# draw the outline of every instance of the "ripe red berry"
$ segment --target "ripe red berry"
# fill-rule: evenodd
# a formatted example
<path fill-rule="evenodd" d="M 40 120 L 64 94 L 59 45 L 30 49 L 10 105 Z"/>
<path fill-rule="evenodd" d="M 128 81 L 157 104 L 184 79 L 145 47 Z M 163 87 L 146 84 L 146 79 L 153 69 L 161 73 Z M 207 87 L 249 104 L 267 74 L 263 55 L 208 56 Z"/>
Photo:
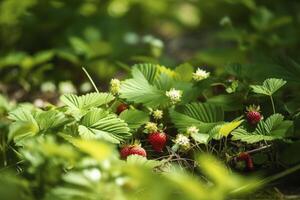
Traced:
<path fill-rule="evenodd" d="M 252 171 L 254 168 L 254 166 L 253 161 L 251 157 L 248 153 L 244 152 L 243 152 L 239 154 L 237 158 L 237 161 L 244 161 L 244 162 L 246 166 L 248 171 Z"/>
<path fill-rule="evenodd" d="M 140 146 L 138 145 L 129 145 L 122 147 L 120 150 L 120 155 L 122 159 L 126 159 L 129 155 L 139 155 L 144 157 L 148 156 L 147 155 L 146 151 Z"/>
<path fill-rule="evenodd" d="M 254 125 L 258 123 L 261 119 L 262 118 L 260 113 L 256 111 L 251 111 L 247 113 L 247 119 L 250 124 Z"/>
<path fill-rule="evenodd" d="M 155 132 L 150 134 L 149 133 L 148 140 L 150 144 L 151 144 L 153 149 L 154 149 L 154 151 L 158 152 L 162 152 L 162 151 L 166 144 L 167 140 L 167 135 L 163 132 Z"/>
<path fill-rule="evenodd" d="M 259 111 L 260 107 L 258 106 L 257 106 L 251 105 L 253 106 L 249 106 L 247 109 L 247 114 L 246 112 L 247 119 L 250 124 L 254 125 L 261 121 L 262 117 Z"/>
<path fill-rule="evenodd" d="M 124 103 L 121 103 L 117 108 L 117 112 L 116 112 L 118 115 L 124 111 L 128 109 L 128 105 Z"/>
<path fill-rule="evenodd" d="M 136 145 L 132 146 L 129 150 L 129 152 L 128 156 L 131 155 L 139 155 L 145 157 L 147 156 L 147 154 L 145 150 L 145 149 L 140 146 Z"/>
<path fill-rule="evenodd" d="M 249 159 L 250 157 L 250 155 L 249 154 L 245 152 L 242 152 L 238 155 L 237 160 L 240 161 L 245 161 Z"/>
<path fill-rule="evenodd" d="M 121 148 L 120 151 L 120 155 L 122 159 L 126 159 L 129 154 L 130 148 L 132 147 L 129 146 L 125 146 Z"/>

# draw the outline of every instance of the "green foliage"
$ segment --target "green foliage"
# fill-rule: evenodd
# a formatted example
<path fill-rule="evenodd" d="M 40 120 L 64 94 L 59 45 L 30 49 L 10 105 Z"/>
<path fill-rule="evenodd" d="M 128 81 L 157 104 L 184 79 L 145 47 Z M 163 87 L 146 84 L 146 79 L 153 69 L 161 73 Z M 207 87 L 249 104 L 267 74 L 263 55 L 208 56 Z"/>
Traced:
<path fill-rule="evenodd" d="M 247 143 L 254 143 L 262 141 L 268 141 L 281 139 L 285 138 L 286 134 L 288 130 L 292 125 L 292 122 L 288 120 L 284 120 L 284 117 L 280 114 L 276 114 L 272 115 L 264 121 L 261 121 L 258 125 L 254 132 L 250 133 L 245 130 L 246 129 L 239 128 L 233 131 L 232 134 L 233 135 L 232 139 L 235 140 L 240 140 Z"/>
<path fill-rule="evenodd" d="M 15 188 L 21 193 L 19 199 L 59 199 L 63 200 L 80 199 L 179 199 L 217 199 L 234 198 L 242 196 L 277 176 L 258 182 L 251 178 L 246 179 L 231 172 L 227 167 L 236 167 L 238 160 L 237 155 L 244 151 L 254 152 L 261 151 L 260 148 L 268 148 L 272 145 L 282 144 L 286 147 L 284 142 L 293 142 L 295 136 L 293 126 L 297 119 L 297 110 L 293 117 L 276 113 L 256 124 L 249 124 L 241 115 L 244 111 L 242 105 L 253 97 L 249 92 L 249 84 L 242 77 L 234 91 L 228 92 L 223 88 L 227 95 L 216 93 L 215 86 L 227 86 L 226 82 L 222 83 L 213 77 L 206 80 L 196 80 L 188 64 L 180 66 L 174 70 L 155 64 L 139 64 L 132 67 L 132 77 L 120 82 L 116 80 L 116 92 L 106 93 L 89 93 L 85 95 L 65 94 L 60 97 L 63 106 L 45 105 L 38 108 L 31 104 L 22 104 L 15 106 L 3 98 L 0 102 L 0 107 L 3 111 L 0 120 L 0 129 L 3 133 L 0 138 L 1 162 L 3 169 L 17 170 L 21 173 L 11 175 L 1 171 L 5 176 L 12 177 L 12 183 L 4 179 L 11 188 Z M 254 86 L 255 91 L 262 91 L 270 96 L 286 83 L 282 79 L 266 79 L 263 86 Z M 161 152 L 156 152 L 148 134 L 154 135 L 153 132 L 165 132 L 157 135 L 167 138 Z M 260 153 L 267 158 L 259 162 L 259 166 L 267 166 L 278 161 L 271 156 L 277 152 L 271 151 Z M 138 149 L 146 152 L 147 156 L 130 155 L 124 160 L 120 159 L 119 150 L 122 154 L 132 153 L 134 147 L 137 154 Z M 17 198 L 2 186 L 0 193 L 12 199 Z M 227 165 L 226 167 L 210 155 L 202 154 L 203 152 L 217 156 Z M 126 109 L 121 112 L 117 107 L 121 102 Z M 232 108 L 235 103 L 241 107 Z M 268 106 L 260 106 L 266 111 Z M 186 69 L 190 74 L 183 74 Z M 284 119 L 288 117 L 294 121 Z"/>
<path fill-rule="evenodd" d="M 138 110 L 130 109 L 122 112 L 119 117 L 125 121 L 128 125 L 132 132 L 139 128 L 144 124 L 150 120 L 149 115 L 145 112 Z"/>
<path fill-rule="evenodd" d="M 79 96 L 72 94 L 63 95 L 60 100 L 68 106 L 68 112 L 75 117 L 79 118 L 93 107 L 98 107 L 107 104 L 113 100 L 114 100 L 114 98 L 111 94 L 107 93 L 89 93 L 89 94 L 81 96 Z"/>
<path fill-rule="evenodd" d="M 170 112 L 171 119 L 174 124 L 179 131 L 185 132 L 189 126 L 195 126 L 201 130 L 201 133 L 206 133 L 213 127 L 217 124 L 224 120 L 224 114 L 222 108 L 220 107 L 209 104 L 193 103 L 178 107 L 175 109 L 171 109 Z"/>
<path fill-rule="evenodd" d="M 122 120 L 118 118 L 114 114 L 110 114 L 109 112 L 99 108 L 91 110 L 82 118 L 82 119 L 78 128 L 79 135 L 83 138 L 88 139 L 100 139 L 109 141 L 113 143 L 118 143 L 122 141 L 130 136 L 129 131 L 128 125 Z"/>
<path fill-rule="evenodd" d="M 281 79 L 269 78 L 271 79 L 266 79 L 263 83 L 263 85 L 251 85 L 251 87 L 255 93 L 259 94 L 263 94 L 269 96 L 271 96 L 278 90 L 287 83 L 285 81 Z"/>

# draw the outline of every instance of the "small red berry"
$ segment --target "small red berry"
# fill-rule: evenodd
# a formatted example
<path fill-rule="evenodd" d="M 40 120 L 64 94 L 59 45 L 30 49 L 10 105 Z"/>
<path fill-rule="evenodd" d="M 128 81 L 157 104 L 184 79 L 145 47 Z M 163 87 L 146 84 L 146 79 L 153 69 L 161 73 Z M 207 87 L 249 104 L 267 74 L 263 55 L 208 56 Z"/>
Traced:
<path fill-rule="evenodd" d="M 145 157 L 147 156 L 147 154 L 145 150 L 145 149 L 138 145 L 128 145 L 121 148 L 120 153 L 120 155 L 122 159 L 126 159 L 129 155 L 139 155 Z"/>
<path fill-rule="evenodd" d="M 237 160 L 240 161 L 245 161 L 249 159 L 250 157 L 250 155 L 249 154 L 245 152 L 242 152 L 238 155 Z"/>
<path fill-rule="evenodd" d="M 252 105 L 254 106 L 249 106 L 247 109 L 247 114 L 246 112 L 247 119 L 250 124 L 254 125 L 261 121 L 262 119 L 262 117 L 259 111 L 260 107 L 258 106 L 256 106 Z"/>
<path fill-rule="evenodd" d="M 152 132 L 154 133 L 150 133 L 148 137 L 148 140 L 154 150 L 154 151 L 158 152 L 162 152 L 162 151 L 166 144 L 167 140 L 167 135 L 163 132 Z"/>
<path fill-rule="evenodd" d="M 121 103 L 117 108 L 117 112 L 116 112 L 118 115 L 124 111 L 128 109 L 128 105 L 124 103 Z"/>
<path fill-rule="evenodd" d="M 136 145 L 132 146 L 129 150 L 129 152 L 128 156 L 131 155 L 139 155 L 145 157 L 147 156 L 147 154 L 145 150 L 145 149 L 140 146 Z"/>
<path fill-rule="evenodd" d="M 252 171 L 254 168 L 253 160 L 252 159 L 250 155 L 246 152 L 243 152 L 239 154 L 237 158 L 237 161 L 244 161 L 244 162 L 246 166 L 248 171 Z"/>
<path fill-rule="evenodd" d="M 120 151 L 120 155 L 122 159 L 126 159 L 129 154 L 130 148 L 132 147 L 129 146 L 125 146 L 121 148 Z"/>

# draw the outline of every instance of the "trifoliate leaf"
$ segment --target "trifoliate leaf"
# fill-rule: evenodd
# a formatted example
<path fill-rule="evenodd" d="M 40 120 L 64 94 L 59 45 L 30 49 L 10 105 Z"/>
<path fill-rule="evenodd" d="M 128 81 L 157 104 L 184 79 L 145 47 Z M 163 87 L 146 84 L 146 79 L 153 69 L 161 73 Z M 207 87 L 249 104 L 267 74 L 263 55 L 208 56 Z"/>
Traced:
<path fill-rule="evenodd" d="M 286 84 L 286 81 L 282 80 L 284 79 L 268 78 L 270 79 L 266 79 L 263 83 L 263 85 L 253 85 L 249 86 L 254 90 L 252 91 L 258 94 L 263 94 L 269 96 L 273 95 L 273 94 L 283 86 Z"/>

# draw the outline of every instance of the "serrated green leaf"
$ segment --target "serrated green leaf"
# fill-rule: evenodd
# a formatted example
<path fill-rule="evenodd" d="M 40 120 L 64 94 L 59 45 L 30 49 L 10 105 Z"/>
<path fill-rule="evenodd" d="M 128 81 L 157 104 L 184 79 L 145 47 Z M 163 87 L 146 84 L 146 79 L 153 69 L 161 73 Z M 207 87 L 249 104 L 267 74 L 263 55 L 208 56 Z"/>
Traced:
<path fill-rule="evenodd" d="M 250 144 L 262 141 L 269 141 L 277 139 L 277 138 L 271 136 L 258 134 L 254 132 L 252 133 L 250 133 L 245 130 L 241 128 L 238 128 L 232 132 L 233 135 L 232 140 L 240 140 L 249 144 Z"/>
<path fill-rule="evenodd" d="M 17 143 L 18 143 L 25 138 L 30 137 L 36 135 L 39 131 L 39 127 L 30 110 L 24 107 L 18 107 L 18 108 L 14 110 L 9 113 L 9 119 L 13 120 L 14 122 L 10 125 L 9 129 L 8 140 L 11 141 L 12 139 Z"/>
<path fill-rule="evenodd" d="M 113 143 L 118 143 L 123 140 L 128 138 L 131 135 L 129 131 L 128 125 L 114 114 L 111 114 L 107 111 L 105 111 L 99 108 L 97 108 L 89 111 L 82 119 L 80 123 L 81 124 L 78 128 L 79 133 L 83 138 L 94 139 L 103 139 Z"/>
<path fill-rule="evenodd" d="M 240 140 L 249 143 L 253 143 L 265 140 L 266 141 L 280 139 L 284 139 L 285 135 L 288 130 L 293 124 L 292 122 L 288 120 L 284 120 L 284 117 L 280 114 L 273 114 L 268 118 L 264 121 L 261 121 L 258 125 L 254 132 L 250 133 L 240 127 L 232 132 L 233 137 L 231 138 L 234 140 Z"/>
<path fill-rule="evenodd" d="M 158 74 L 158 70 L 157 66 L 159 65 L 148 63 L 144 63 L 142 64 L 137 64 L 132 67 L 134 69 L 138 69 L 143 75 L 150 84 L 152 84 L 153 83 L 155 79 Z M 139 75 L 135 73 L 137 72 L 136 70 L 132 70 L 132 77 L 139 76 Z"/>
<path fill-rule="evenodd" d="M 132 79 L 125 80 L 121 85 L 120 93 L 120 97 L 136 103 L 141 103 L 145 105 L 145 106 L 154 107 L 164 106 L 168 104 L 169 100 L 165 94 L 165 91 L 161 90 L 150 84 L 141 71 L 137 68 L 132 68 L 132 72 L 134 76 Z"/>
<path fill-rule="evenodd" d="M 175 109 L 171 109 L 170 112 L 171 121 L 175 124 L 175 127 L 180 130 L 178 131 L 185 132 L 189 126 L 195 126 L 199 129 L 200 133 L 207 133 L 209 130 L 222 121 L 223 121 L 224 115 L 222 108 L 217 106 L 212 105 L 203 103 L 192 103 L 186 105 L 180 106 Z"/>
<path fill-rule="evenodd" d="M 141 126 L 150 120 L 149 114 L 145 112 L 138 110 L 130 109 L 122 112 L 119 116 L 119 118 L 124 120 L 128 125 L 128 127 L 132 130 L 138 129 Z"/>
<path fill-rule="evenodd" d="M 60 112 L 56 110 L 51 110 L 49 111 L 41 111 L 36 113 L 35 116 L 34 116 L 41 131 L 42 130 L 46 130 L 51 128 L 55 128 L 64 125 L 68 120 L 63 113 Z"/>
<path fill-rule="evenodd" d="M 268 78 L 270 79 L 266 79 L 263 83 L 263 85 L 253 85 L 249 86 L 254 90 L 252 91 L 258 94 L 263 94 L 269 96 L 273 95 L 273 94 L 283 86 L 286 84 L 286 81 L 282 80 L 284 79 Z"/>
<path fill-rule="evenodd" d="M 114 100 L 114 96 L 108 93 L 90 93 L 85 95 L 79 96 L 72 94 L 68 94 L 61 96 L 60 100 L 69 107 L 69 113 L 73 115 L 74 117 L 78 119 L 88 111 L 89 109 L 101 106 L 110 102 Z"/>

